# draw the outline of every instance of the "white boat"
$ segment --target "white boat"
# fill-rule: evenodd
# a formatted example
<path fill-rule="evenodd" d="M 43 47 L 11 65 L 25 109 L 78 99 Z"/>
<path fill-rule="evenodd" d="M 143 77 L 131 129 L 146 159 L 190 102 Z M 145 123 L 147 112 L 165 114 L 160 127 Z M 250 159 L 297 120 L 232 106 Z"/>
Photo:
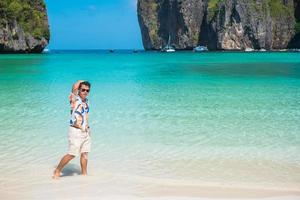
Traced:
<path fill-rule="evenodd" d="M 263 52 L 267 51 L 265 50 L 267 49 L 261 49 L 258 51 Z"/>
<path fill-rule="evenodd" d="M 245 52 L 250 52 L 254 51 L 254 49 L 247 47 L 245 50 Z"/>
<path fill-rule="evenodd" d="M 168 44 L 160 51 L 165 52 L 175 52 L 175 49 L 171 46 L 170 42 L 171 44 L 171 39 L 169 35 Z"/>
<path fill-rule="evenodd" d="M 165 52 L 175 52 L 175 49 L 171 47 L 171 48 L 166 49 Z"/>
<path fill-rule="evenodd" d="M 43 53 L 49 53 L 50 51 L 50 49 L 46 48 L 43 50 Z"/>
<path fill-rule="evenodd" d="M 208 48 L 205 46 L 198 46 L 194 48 L 193 51 L 196 52 L 201 52 L 208 51 Z"/>

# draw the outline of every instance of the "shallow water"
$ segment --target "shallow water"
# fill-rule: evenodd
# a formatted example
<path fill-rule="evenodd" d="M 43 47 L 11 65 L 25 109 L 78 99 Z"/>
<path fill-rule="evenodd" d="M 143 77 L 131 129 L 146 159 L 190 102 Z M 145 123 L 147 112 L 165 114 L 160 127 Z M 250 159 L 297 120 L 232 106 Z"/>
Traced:
<path fill-rule="evenodd" d="M 201 54 L 182 52 L 171 54 L 141 52 L 136 54 L 126 51 L 107 53 L 103 51 L 55 51 L 49 54 L 37 55 L 0 55 L 0 114 L 2 120 L 0 134 L 0 172 L 5 174 L 0 180 L 2 184 L 23 184 L 13 178 L 18 174 L 32 180 L 57 164 L 60 158 L 67 150 L 67 133 L 69 118 L 68 96 L 73 82 L 79 79 L 89 80 L 92 84 L 90 98 L 91 110 L 90 121 L 92 129 L 93 147 L 90 157 L 90 168 L 95 174 L 99 170 L 106 170 L 113 173 L 152 178 L 217 183 L 270 186 L 274 187 L 299 188 L 300 180 L 300 53 L 205 53 Z M 28 178 L 22 170 L 34 168 L 39 170 Z"/>

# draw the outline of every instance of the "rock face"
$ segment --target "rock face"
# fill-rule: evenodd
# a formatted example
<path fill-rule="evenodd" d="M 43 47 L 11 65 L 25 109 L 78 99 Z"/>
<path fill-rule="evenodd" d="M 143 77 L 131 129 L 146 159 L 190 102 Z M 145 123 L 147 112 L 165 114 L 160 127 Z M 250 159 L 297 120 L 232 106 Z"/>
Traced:
<path fill-rule="evenodd" d="M 50 37 L 49 27 L 48 22 L 45 4 L 43 0 L 1 0 L 0 5 L 0 53 L 41 53 L 48 44 Z"/>
<path fill-rule="evenodd" d="M 190 49 L 197 45 L 199 38 L 200 28 L 203 18 L 205 11 L 205 0 L 139 0 L 138 3 L 138 16 L 139 22 L 141 29 L 142 34 L 143 42 L 145 49 L 160 49 L 167 44 L 169 36 L 173 46 L 178 49 Z"/>
<path fill-rule="evenodd" d="M 258 49 L 284 49 L 294 44 L 295 36 L 297 31 L 295 14 L 299 13 L 298 0 L 199 0 L 138 0 L 138 16 L 142 34 L 143 42 L 145 49 L 159 49 L 167 43 L 169 35 L 171 38 L 171 45 L 177 49 L 190 49 L 198 45 L 207 45 L 210 50 L 243 50 L 247 48 Z"/>
<path fill-rule="evenodd" d="M 207 31 L 203 32 L 204 39 L 200 38 L 200 43 L 207 44 L 210 49 L 241 50 L 248 48 L 257 49 L 279 49 L 286 48 L 294 33 L 294 24 L 293 1 L 289 0 L 279 2 L 275 7 L 275 2 L 263 0 L 250 1 L 248 0 L 227 0 L 218 2 L 216 11 L 210 8 L 207 10 L 208 16 L 206 20 Z M 212 35 L 216 37 L 208 37 Z"/>
<path fill-rule="evenodd" d="M 300 0 L 294 0 L 295 14 L 294 12 L 295 16 L 296 23 L 295 28 L 295 35 L 291 41 L 290 40 L 289 48 L 300 48 Z"/>

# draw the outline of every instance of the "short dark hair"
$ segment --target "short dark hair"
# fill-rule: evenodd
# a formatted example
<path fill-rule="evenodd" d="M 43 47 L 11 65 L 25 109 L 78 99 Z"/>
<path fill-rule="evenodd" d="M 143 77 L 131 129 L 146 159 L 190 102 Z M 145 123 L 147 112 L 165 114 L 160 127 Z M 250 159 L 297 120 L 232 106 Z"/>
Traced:
<path fill-rule="evenodd" d="M 91 88 L 91 84 L 87 81 L 84 81 L 79 84 L 79 89 L 81 89 L 82 85 L 89 86 L 87 87 Z"/>

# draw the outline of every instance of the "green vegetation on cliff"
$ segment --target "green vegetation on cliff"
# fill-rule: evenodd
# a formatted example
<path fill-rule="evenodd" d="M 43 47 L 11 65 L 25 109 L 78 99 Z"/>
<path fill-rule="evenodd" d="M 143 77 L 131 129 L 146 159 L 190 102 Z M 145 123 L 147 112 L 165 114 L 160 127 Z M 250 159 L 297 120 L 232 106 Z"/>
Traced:
<path fill-rule="evenodd" d="M 217 9 L 218 3 L 225 0 L 209 0 L 208 3 L 208 9 L 212 9 L 213 10 Z"/>
<path fill-rule="evenodd" d="M 45 5 L 44 0 L 0 0 L 0 27 L 4 26 L 8 23 L 13 23 L 15 19 L 22 28 L 26 34 L 30 34 L 39 39 L 43 37 L 49 40 L 50 36 L 46 13 Z"/>
<path fill-rule="evenodd" d="M 261 3 L 257 4 L 259 3 L 255 0 L 249 1 L 249 4 L 257 10 L 255 11 L 260 11 L 264 10 L 266 13 L 269 9 L 269 11 L 272 17 L 292 16 L 294 14 L 293 11 L 294 9 L 291 3 L 289 3 L 285 5 L 282 0 L 262 0 Z M 209 21 L 214 18 L 214 16 L 218 13 L 220 6 L 219 8 L 219 3 L 224 2 L 224 0 L 209 0 L 208 3 L 208 17 Z"/>
<path fill-rule="evenodd" d="M 223 0 L 209 0 L 208 3 L 208 20 L 211 21 L 218 12 L 219 10 L 218 4 L 221 2 L 225 1 Z"/>
<path fill-rule="evenodd" d="M 291 16 L 295 15 L 294 14 L 294 9 L 292 4 L 289 4 L 285 5 L 282 0 L 266 0 L 268 4 L 270 11 L 272 17 Z"/>

